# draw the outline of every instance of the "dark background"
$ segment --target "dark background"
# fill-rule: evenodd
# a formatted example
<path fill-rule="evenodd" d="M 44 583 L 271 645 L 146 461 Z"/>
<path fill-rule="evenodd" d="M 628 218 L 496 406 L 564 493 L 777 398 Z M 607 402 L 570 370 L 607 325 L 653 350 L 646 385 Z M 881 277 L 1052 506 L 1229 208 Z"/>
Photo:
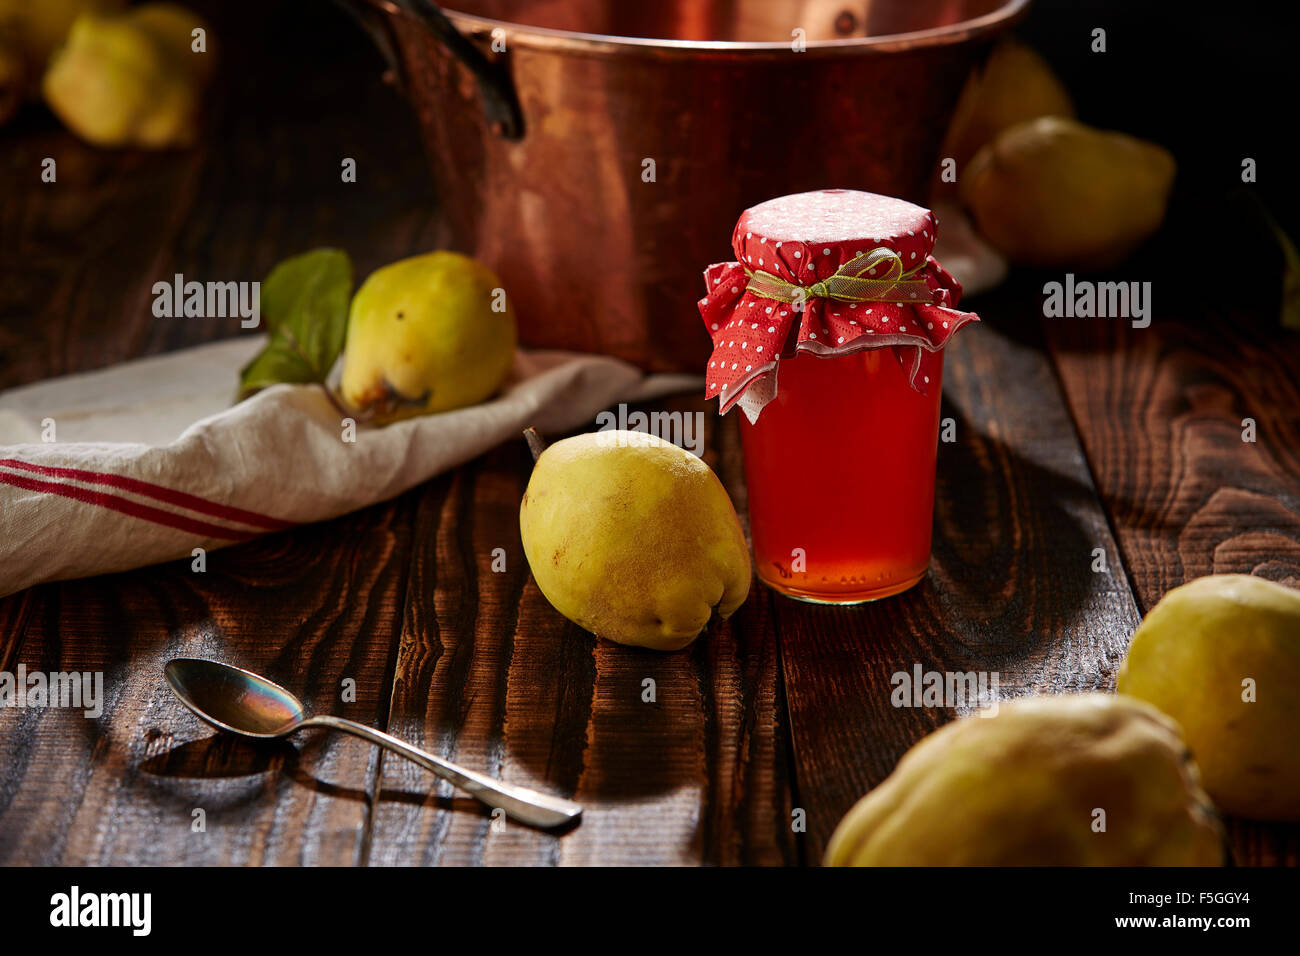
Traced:
<path fill-rule="evenodd" d="M 1280 0 L 1221 3 L 1180 3 L 1160 0 L 1039 0 L 1017 32 L 1046 57 L 1072 92 L 1081 121 L 1160 142 L 1174 153 L 1179 165 L 1170 229 L 1189 227 L 1207 242 L 1223 242 L 1224 221 L 1251 229 L 1250 195 L 1257 196 L 1293 237 L 1300 228 L 1300 205 L 1295 178 L 1295 98 L 1300 89 L 1300 59 L 1295 46 L 1296 4 Z M 1096 26 L 1107 29 L 1107 54 L 1091 53 L 1091 32 Z M 1257 183 L 1249 187 L 1241 182 L 1242 158 L 1257 159 Z"/>

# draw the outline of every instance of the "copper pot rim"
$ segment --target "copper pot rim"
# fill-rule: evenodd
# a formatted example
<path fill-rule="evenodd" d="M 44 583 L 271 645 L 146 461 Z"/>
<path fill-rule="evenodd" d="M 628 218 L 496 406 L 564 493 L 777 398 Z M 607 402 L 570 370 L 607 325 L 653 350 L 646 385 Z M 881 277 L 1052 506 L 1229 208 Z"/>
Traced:
<path fill-rule="evenodd" d="M 528 49 L 555 53 L 645 55 L 668 57 L 698 57 L 702 54 L 731 55 L 760 58 L 790 55 L 790 41 L 700 41 L 616 36 L 537 27 L 465 13 L 443 6 L 443 13 L 464 33 L 489 34 L 495 29 L 506 29 L 512 45 Z M 999 7 L 981 16 L 930 29 L 877 36 L 807 41 L 803 56 L 858 56 L 903 52 L 961 44 L 1001 32 L 1024 16 L 1032 0 L 1005 0 Z M 403 15 L 403 11 L 389 0 L 366 0 L 390 15 Z"/>

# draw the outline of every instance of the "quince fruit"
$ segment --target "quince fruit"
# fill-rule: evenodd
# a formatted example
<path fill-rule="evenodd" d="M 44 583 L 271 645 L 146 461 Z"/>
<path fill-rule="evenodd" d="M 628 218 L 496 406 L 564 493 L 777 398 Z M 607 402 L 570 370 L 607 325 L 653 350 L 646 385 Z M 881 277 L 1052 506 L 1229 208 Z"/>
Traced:
<path fill-rule="evenodd" d="M 84 11 L 108 12 L 124 7 L 125 0 L 6 0 L 0 0 L 0 124 L 12 116 L 24 100 L 36 98 L 40 89 L 40 80 L 51 54 L 63 41 L 76 17 Z"/>
<path fill-rule="evenodd" d="M 1007 128 L 974 156 L 960 180 L 961 197 L 980 232 L 1011 261 L 1030 266 L 1098 269 L 1117 264 L 1161 226 L 1176 169 L 1172 155 L 1162 147 L 1121 133 L 1101 131 L 1061 117 L 1044 117 Z"/>
<path fill-rule="evenodd" d="M 1044 59 L 1030 47 L 1012 38 L 1004 38 L 996 44 L 984 64 L 972 71 L 963 89 L 939 155 L 956 160 L 959 180 L 964 174 L 967 162 L 982 147 L 1004 130 L 1019 123 L 1043 116 L 1075 117 L 1075 109 L 1069 93 Z"/>
<path fill-rule="evenodd" d="M 121 10 L 126 4 L 126 0 L 0 0 L 0 20 L 12 20 L 21 27 L 24 50 L 38 70 L 43 69 L 51 54 L 63 43 L 74 21 L 83 13 L 111 13 Z"/>
<path fill-rule="evenodd" d="M 725 489 L 707 464 L 682 448 L 646 433 L 610 430 L 567 438 L 547 448 L 538 458 L 520 508 L 520 529 L 525 553 L 540 591 L 561 614 L 598 636 L 621 643 L 663 650 L 678 650 L 693 642 L 715 612 L 728 618 L 746 598 L 752 576 L 748 548 L 738 518 Z"/>
<path fill-rule="evenodd" d="M 420 414 L 445 411 L 482 402 L 499 389 L 512 367 L 517 336 L 513 310 L 496 274 L 478 262 L 458 253 L 439 251 L 400 260 L 371 273 L 353 298 L 346 336 L 341 386 L 343 399 L 356 410 L 372 412 L 379 423 Z"/>
<path fill-rule="evenodd" d="M 1147 615 L 1135 633 L 1118 678 L 1118 691 L 1151 703 L 1178 721 L 1202 771 L 1205 787 L 1220 808 L 1230 814 L 1269 820 L 1300 821 L 1300 592 L 1254 576 L 1229 574 L 1202 577 L 1168 592 Z"/>
<path fill-rule="evenodd" d="M 197 135 L 197 119 L 204 85 L 210 68 L 207 52 L 199 53 L 192 50 L 191 30 L 208 28 L 200 18 L 184 9 L 166 4 L 149 4 L 118 14 L 82 13 L 72 25 L 65 45 L 52 56 L 41 87 L 48 105 L 74 133 L 96 146 L 163 148 L 190 144 Z"/>
<path fill-rule="evenodd" d="M 848 811 L 836 829 L 826 850 L 825 865 L 891 866 L 1068 865 L 1216 865 L 1224 861 L 1223 833 L 1173 721 L 1150 706 L 1129 697 L 1095 693 L 1019 699 L 999 705 L 992 716 L 973 715 L 951 722 L 921 740 L 902 757 L 892 774 Z"/>

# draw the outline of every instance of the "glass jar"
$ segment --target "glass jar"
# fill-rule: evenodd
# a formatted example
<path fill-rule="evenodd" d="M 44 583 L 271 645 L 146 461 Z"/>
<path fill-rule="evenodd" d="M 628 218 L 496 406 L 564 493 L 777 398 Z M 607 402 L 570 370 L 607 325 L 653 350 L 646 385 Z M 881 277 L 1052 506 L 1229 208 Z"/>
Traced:
<path fill-rule="evenodd" d="M 944 347 L 958 329 L 978 317 L 955 309 L 961 288 L 931 256 L 938 222 L 930 211 L 893 198 L 846 190 L 826 190 L 778 198 L 744 211 L 732 236 L 738 261 L 713 265 L 705 272 L 708 293 L 698 306 L 715 343 L 706 378 L 706 396 L 719 398 L 722 413 L 741 405 L 741 430 L 756 573 L 763 582 L 787 596 L 821 603 L 859 603 L 898 594 L 924 578 L 930 557 Z"/>
<path fill-rule="evenodd" d="M 741 429 L 756 573 L 765 584 L 791 597 L 825 603 L 856 603 L 890 596 L 913 586 L 926 574 L 930 556 L 942 362 L 927 394 L 914 390 L 890 349 L 870 349 L 831 359 L 799 354 L 781 363 L 779 392 L 753 424 L 742 416 Z M 843 507 L 845 486 L 857 487 L 857 506 Z"/>

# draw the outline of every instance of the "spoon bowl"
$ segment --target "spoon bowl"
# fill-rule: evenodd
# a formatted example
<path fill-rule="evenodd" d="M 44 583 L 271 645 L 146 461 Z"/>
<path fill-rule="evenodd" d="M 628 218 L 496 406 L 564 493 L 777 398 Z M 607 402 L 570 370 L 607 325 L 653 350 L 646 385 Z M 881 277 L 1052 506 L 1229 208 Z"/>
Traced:
<path fill-rule="evenodd" d="M 254 738 L 271 739 L 286 735 L 306 719 L 305 708 L 299 699 L 285 688 L 255 673 L 222 663 L 195 659 L 179 658 L 169 661 L 164 668 L 164 676 L 173 693 L 192 711 L 206 722 L 218 729 Z"/>

